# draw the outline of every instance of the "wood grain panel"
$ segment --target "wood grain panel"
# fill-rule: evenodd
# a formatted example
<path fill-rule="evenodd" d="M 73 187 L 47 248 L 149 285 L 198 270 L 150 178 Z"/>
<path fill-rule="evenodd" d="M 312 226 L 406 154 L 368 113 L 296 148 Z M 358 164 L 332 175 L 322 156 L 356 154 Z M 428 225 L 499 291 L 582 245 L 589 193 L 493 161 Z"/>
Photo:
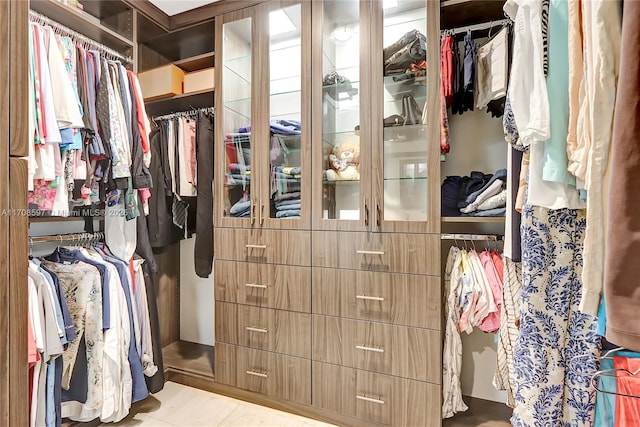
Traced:
<path fill-rule="evenodd" d="M 216 300 L 250 305 L 304 312 L 310 312 L 311 300 L 311 269 L 307 267 L 300 267 L 271 264 L 250 263 L 220 260 L 216 259 L 214 271 L 215 292 Z"/>
<path fill-rule="evenodd" d="M 10 124 L 10 155 L 22 157 L 28 156 L 28 82 L 28 11 L 29 3 L 25 1 L 10 1 L 10 53 L 9 58 L 11 83 L 9 97 L 9 104 Z"/>
<path fill-rule="evenodd" d="M 433 275 L 438 276 L 440 272 L 440 236 L 435 234 L 403 234 L 326 232 L 314 231 L 312 235 L 312 245 L 313 266 L 376 271 Z M 358 251 L 369 251 L 378 253 L 358 253 Z"/>
<path fill-rule="evenodd" d="M 243 261 L 261 263 L 267 263 L 306 266 L 310 265 L 311 236 L 310 232 L 302 231 L 246 229 L 217 228 L 214 237 L 214 246 L 217 259 Z"/>
<path fill-rule="evenodd" d="M 156 292 L 158 303 L 158 311 L 160 323 L 160 334 L 163 347 L 179 340 L 180 300 L 179 277 L 179 262 L 175 261 L 179 259 L 179 243 L 168 246 L 163 252 L 155 254 L 159 269 L 154 278 L 154 283 L 157 285 Z"/>
<path fill-rule="evenodd" d="M 311 361 L 294 357 L 242 347 L 236 347 L 237 363 L 237 386 L 243 389 L 305 404 L 311 404 Z"/>
<path fill-rule="evenodd" d="M 431 330 L 392 325 L 375 322 L 358 321 L 326 316 L 313 315 L 313 359 L 319 361 L 402 377 L 439 384 L 441 380 L 441 357 L 440 332 Z"/>
<path fill-rule="evenodd" d="M 10 369 L 9 360 L 10 338 L 9 334 L 10 328 L 10 305 L 9 272 L 8 266 L 9 256 L 9 216 L 0 214 L 0 283 L 4 284 L 0 288 L 0 425 L 10 425 L 9 411 L 10 403 Z M 4 108 L 0 108 L 0 182 L 9 183 L 9 165 L 8 161 L 9 141 L 9 109 L 6 108 L 9 104 L 9 45 L 10 35 L 9 14 L 10 2 L 0 1 L 0 103 Z M 0 209 L 5 210 L 9 209 L 9 188 L 6 184 L 0 186 Z"/>
<path fill-rule="evenodd" d="M 221 341 L 253 348 L 281 353 L 307 358 L 311 358 L 311 319 L 309 314 L 302 313 L 221 302 L 216 302 L 216 338 Z"/>
<path fill-rule="evenodd" d="M 421 382 L 400 378 L 394 378 L 393 387 L 393 396 L 392 417 L 394 425 L 403 426 L 416 426 L 420 425 L 429 426 L 440 426 L 442 422 L 441 413 L 441 391 L 440 386 L 428 383 Z"/>
<path fill-rule="evenodd" d="M 441 426 L 440 409 L 440 387 L 437 385 L 344 367 L 314 362 L 312 379 L 313 387 L 313 403 L 315 407 L 347 416 L 356 417 L 367 422 L 387 425 L 412 427 L 417 426 Z"/>
<path fill-rule="evenodd" d="M 27 177 L 28 171 L 27 160 L 11 158 L 9 162 L 10 178 L 10 208 L 15 214 L 10 217 L 9 242 L 10 246 L 9 259 L 9 314 L 10 318 L 8 336 L 11 341 L 9 357 L 10 375 L 9 380 L 11 403 L 9 410 L 9 417 L 12 425 L 28 425 L 28 367 L 26 355 L 27 351 L 27 329 L 28 295 L 26 286 L 28 265 L 28 216 L 21 214 L 27 211 Z M 26 133 L 24 128 L 18 128 L 23 140 Z M 11 132 L 17 131 L 12 125 Z"/>
<path fill-rule="evenodd" d="M 170 18 L 170 26 L 172 30 L 176 30 L 184 28 L 208 21 L 217 16 L 242 9 L 249 8 L 267 0 L 234 0 L 232 1 L 222 1 L 210 4 L 172 16 Z"/>
<path fill-rule="evenodd" d="M 167 31 L 171 29 L 170 17 L 152 3 L 147 0 L 139 1 L 141 0 L 121 0 L 125 3 L 134 8 L 140 13 Z"/>
<path fill-rule="evenodd" d="M 215 307 L 215 333 L 216 341 L 219 342 L 238 344 L 238 332 L 237 320 L 238 306 L 235 304 L 220 303 L 216 302 Z"/>
<path fill-rule="evenodd" d="M 237 367 L 236 364 L 237 359 L 236 354 L 236 346 L 217 342 L 215 346 L 214 369 L 216 382 L 232 386 L 236 386 Z"/>
<path fill-rule="evenodd" d="M 331 268 L 314 268 L 312 278 L 313 313 L 411 326 L 440 330 L 441 318 L 441 296 L 440 281 L 439 277 L 350 270 L 339 270 Z"/>

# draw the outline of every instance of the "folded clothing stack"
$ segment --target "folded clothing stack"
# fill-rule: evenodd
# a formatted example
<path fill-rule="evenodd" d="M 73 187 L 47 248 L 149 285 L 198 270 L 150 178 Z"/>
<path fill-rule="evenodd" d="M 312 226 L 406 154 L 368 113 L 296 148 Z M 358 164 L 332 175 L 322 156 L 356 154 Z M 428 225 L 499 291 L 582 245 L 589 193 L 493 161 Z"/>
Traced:
<path fill-rule="evenodd" d="M 236 163 L 231 163 L 228 168 L 227 177 L 227 185 L 240 184 L 245 184 L 250 183 L 251 179 L 251 165 L 244 165 Z"/>
<path fill-rule="evenodd" d="M 230 210 L 230 215 L 233 217 L 246 217 L 250 215 L 251 205 L 251 201 L 248 199 L 242 198 L 233 205 Z"/>
<path fill-rule="evenodd" d="M 497 217 L 504 216 L 506 212 L 506 183 L 507 173 L 506 169 L 500 169 L 494 174 L 486 174 L 475 171 L 468 176 L 463 177 L 457 176 L 447 176 L 441 188 L 441 194 L 442 216 L 464 216 Z"/>
<path fill-rule="evenodd" d="M 282 218 L 301 217 L 301 191 L 293 191 L 295 192 L 282 193 L 277 192 L 273 197 L 275 204 L 276 214 L 276 218 Z"/>

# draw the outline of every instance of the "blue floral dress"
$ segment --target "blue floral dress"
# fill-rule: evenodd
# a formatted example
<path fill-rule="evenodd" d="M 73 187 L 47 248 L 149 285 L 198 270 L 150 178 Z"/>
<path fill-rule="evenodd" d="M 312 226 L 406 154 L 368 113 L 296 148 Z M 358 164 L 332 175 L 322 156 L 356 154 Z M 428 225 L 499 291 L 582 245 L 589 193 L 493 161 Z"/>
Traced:
<path fill-rule="evenodd" d="M 550 427 L 554 426 L 573 427 L 592 425 L 595 397 L 588 373 L 597 370 L 597 358 L 600 352 L 599 338 L 596 334 L 596 318 L 582 313 L 578 310 L 581 294 L 582 253 L 586 222 L 585 211 L 568 209 L 552 210 L 524 205 L 522 216 L 522 264 L 523 280 L 519 335 L 514 348 L 514 362 L 516 393 L 515 397 L 516 403 L 511 421 L 515 427 Z"/>

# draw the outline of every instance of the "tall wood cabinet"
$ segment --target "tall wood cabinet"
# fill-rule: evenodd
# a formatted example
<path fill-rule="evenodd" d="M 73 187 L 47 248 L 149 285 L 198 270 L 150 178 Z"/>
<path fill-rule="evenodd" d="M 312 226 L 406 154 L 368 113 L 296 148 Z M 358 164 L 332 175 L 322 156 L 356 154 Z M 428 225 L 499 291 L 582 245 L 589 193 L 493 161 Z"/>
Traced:
<path fill-rule="evenodd" d="M 216 18 L 216 130 L 215 279 L 216 316 L 215 379 L 219 383 L 301 405 L 302 411 L 350 424 L 377 425 L 436 425 L 440 424 L 441 340 L 439 161 L 439 5 L 431 0 L 347 1 L 326 0 L 310 2 L 272 1 Z M 385 66 L 390 45 L 403 38 L 413 47 L 400 53 L 406 56 Z M 301 133 L 282 130 L 291 120 L 301 123 Z M 394 63 L 407 71 L 393 74 Z"/>

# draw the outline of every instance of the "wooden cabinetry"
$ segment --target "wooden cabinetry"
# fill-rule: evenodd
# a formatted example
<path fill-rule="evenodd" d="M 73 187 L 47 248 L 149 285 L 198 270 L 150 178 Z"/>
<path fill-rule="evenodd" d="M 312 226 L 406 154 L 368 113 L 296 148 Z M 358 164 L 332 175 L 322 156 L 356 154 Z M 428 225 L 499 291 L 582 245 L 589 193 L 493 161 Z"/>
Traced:
<path fill-rule="evenodd" d="M 216 19 L 216 202 L 215 207 L 216 381 L 235 388 L 306 405 L 331 419 L 348 420 L 346 424 L 437 425 L 440 419 L 441 325 L 439 178 L 438 91 L 426 87 L 438 87 L 437 66 L 421 70 L 408 85 L 383 72 L 383 48 L 415 29 L 425 37 L 424 54 L 413 59 L 438 64 L 438 7 L 434 2 L 401 0 L 388 9 L 382 0 L 349 2 L 321 1 L 313 2 L 271 1 Z M 399 127 L 383 127 L 385 117 L 407 113 L 418 101 L 426 112 Z M 301 121 L 300 134 L 279 135 L 279 119 Z"/>

